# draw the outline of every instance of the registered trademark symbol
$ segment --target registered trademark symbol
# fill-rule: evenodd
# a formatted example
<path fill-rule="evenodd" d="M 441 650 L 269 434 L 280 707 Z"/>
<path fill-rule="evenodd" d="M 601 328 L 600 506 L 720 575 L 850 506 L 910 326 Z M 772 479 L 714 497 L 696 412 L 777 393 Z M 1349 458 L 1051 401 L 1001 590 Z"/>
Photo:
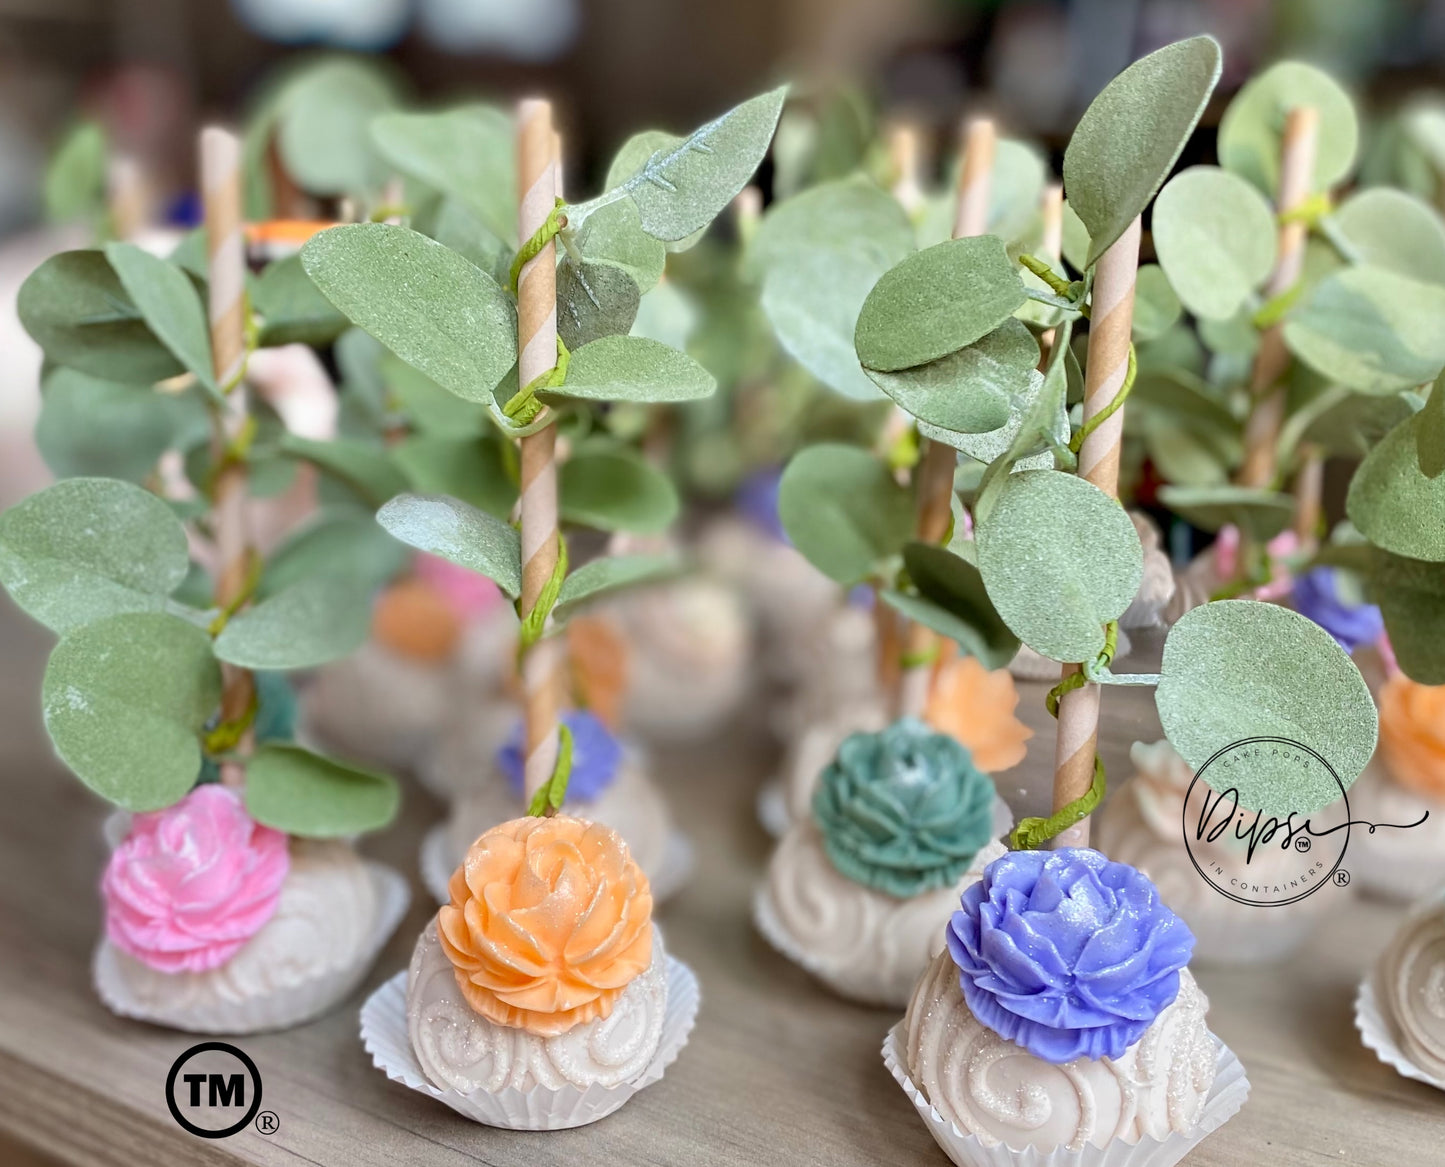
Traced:
<path fill-rule="evenodd" d="M 255 1120 L 255 1126 L 258 1132 L 264 1135 L 273 1135 L 279 1130 L 279 1118 L 275 1112 L 269 1111 L 262 1111 Z"/>
<path fill-rule="evenodd" d="M 1311 847 L 1311 840 L 1306 836 L 1301 835 L 1296 838 L 1294 846 L 1297 851 L 1302 853 L 1309 851 Z"/>
<path fill-rule="evenodd" d="M 1334 881 L 1337 886 L 1342 887 L 1348 886 L 1351 879 L 1350 873 L 1344 869 L 1338 869 L 1334 875 Z"/>

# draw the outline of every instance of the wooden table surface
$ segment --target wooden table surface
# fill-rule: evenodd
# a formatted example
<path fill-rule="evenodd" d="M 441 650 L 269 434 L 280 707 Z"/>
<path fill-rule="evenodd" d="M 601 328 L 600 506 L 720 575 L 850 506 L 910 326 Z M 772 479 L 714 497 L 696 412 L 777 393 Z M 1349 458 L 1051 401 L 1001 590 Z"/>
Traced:
<path fill-rule="evenodd" d="M 173 1059 L 197 1039 L 113 1017 L 95 1000 L 87 971 L 100 920 L 96 882 L 103 855 L 100 805 L 54 760 L 40 725 L 38 690 L 47 637 L 0 598 L 0 974 L 0 1136 L 32 1144 L 60 1162 L 80 1164 L 315 1164 L 331 1167 L 486 1164 L 514 1167 L 740 1164 L 839 1166 L 947 1162 L 878 1056 L 882 1038 L 897 1014 L 855 1006 L 834 997 L 770 949 L 752 929 L 749 904 L 770 847 L 753 814 L 754 796 L 777 751 L 764 734 L 735 732 L 710 746 L 657 754 L 656 768 L 697 848 L 698 870 L 690 885 L 661 912 L 671 950 L 697 971 L 703 1007 L 689 1044 L 664 1078 L 603 1123 L 577 1131 L 531 1135 L 483 1128 L 390 1081 L 373 1068 L 358 1039 L 357 1010 L 366 992 L 404 966 L 415 936 L 432 909 L 414 873 L 417 842 L 442 808 L 411 785 L 401 823 L 365 848 L 412 877 L 414 907 L 355 999 L 313 1024 L 288 1032 L 239 1039 L 263 1075 L 266 1108 L 279 1114 L 279 1131 L 268 1138 L 251 1128 L 225 1141 L 205 1141 L 183 1133 L 167 1112 L 163 1083 Z M 1243 1059 L 1254 1087 L 1244 1111 L 1187 1157 L 1190 1167 L 1314 1164 L 1410 1165 L 1445 1162 L 1445 1095 L 1395 1075 L 1360 1044 L 1351 1020 L 1355 985 L 1399 918 L 1399 910 L 1339 894 L 1337 909 L 1307 947 L 1285 964 L 1244 970 L 1197 969 L 1211 1002 L 1210 1025 Z M 1036 812 L 1048 784 L 1053 726 L 1042 709 L 1042 686 L 1024 685 L 1021 713 L 1036 731 L 1028 759 L 999 783 L 1018 813 Z M 1148 693 L 1120 688 L 1106 693 L 1104 757 L 1112 776 L 1126 775 L 1128 743 L 1159 736 Z"/>

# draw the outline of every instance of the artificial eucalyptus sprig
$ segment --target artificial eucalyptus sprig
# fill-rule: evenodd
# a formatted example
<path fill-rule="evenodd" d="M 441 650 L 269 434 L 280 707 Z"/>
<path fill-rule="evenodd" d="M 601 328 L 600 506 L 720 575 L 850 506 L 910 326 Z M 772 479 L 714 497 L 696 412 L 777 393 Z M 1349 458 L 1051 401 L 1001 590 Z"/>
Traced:
<path fill-rule="evenodd" d="M 706 397 L 716 382 L 696 361 L 666 344 L 632 333 L 643 295 L 657 286 L 669 247 L 687 245 L 741 191 L 767 149 L 785 96 L 781 89 L 745 103 L 684 138 L 651 130 L 628 141 L 609 172 L 605 193 L 582 203 L 565 203 L 556 187 L 555 139 L 546 105 L 525 104 L 517 122 L 515 157 L 511 122 L 487 107 L 430 115 L 387 115 L 372 126 L 372 139 L 399 168 L 438 193 L 436 210 L 406 226 L 369 223 L 332 228 L 306 244 L 301 260 L 316 285 L 345 316 L 436 386 L 484 410 L 504 438 L 519 443 L 515 463 L 520 526 L 448 493 L 399 495 L 380 509 L 378 519 L 398 540 L 489 576 L 514 601 L 523 624 L 522 669 L 528 724 L 526 789 L 541 811 L 555 810 L 565 792 L 567 752 L 557 727 L 558 630 L 573 608 L 602 594 L 676 569 L 669 556 L 606 557 L 572 571 L 557 526 L 568 517 L 568 478 L 580 481 L 578 518 L 606 527 L 608 510 L 647 504 L 647 476 L 606 438 L 580 441 L 560 467 L 555 452 L 559 427 L 593 417 L 597 403 L 667 404 Z M 510 209 L 520 202 L 523 212 L 515 247 Z"/>
<path fill-rule="evenodd" d="M 294 454 L 275 416 L 238 409 L 250 351 L 282 334 L 321 330 L 326 344 L 345 323 L 329 310 L 316 314 L 317 293 L 271 267 L 253 282 L 243 259 L 236 143 L 225 131 L 211 130 L 202 144 L 211 246 L 162 259 L 127 244 L 63 253 L 43 263 L 20 291 L 20 318 L 52 363 L 45 394 L 64 394 L 41 412 L 42 449 L 69 471 L 119 465 L 144 484 L 90 475 L 65 479 L 0 515 L 0 578 L 19 606 L 60 635 L 47 667 L 42 695 L 46 725 L 61 758 L 90 787 L 125 810 L 165 808 L 215 772 L 243 787 L 248 810 L 257 821 L 298 835 L 343 836 L 384 827 L 398 806 L 394 780 L 314 753 L 290 740 L 293 719 L 270 702 L 286 703 L 290 694 L 271 675 L 313 667 L 349 654 L 366 636 L 378 564 L 357 541 L 329 541 L 321 554 L 298 538 L 265 560 L 246 538 L 245 510 L 259 479 Z M 198 497 L 172 500 L 155 463 L 167 451 L 185 452 Z M 124 423 L 111 432 L 83 427 L 84 441 L 66 440 L 67 422 L 98 401 Z M 214 594 L 189 556 L 187 522 L 214 545 L 219 568 Z M 148 436 L 139 449 L 115 450 L 139 430 Z"/>

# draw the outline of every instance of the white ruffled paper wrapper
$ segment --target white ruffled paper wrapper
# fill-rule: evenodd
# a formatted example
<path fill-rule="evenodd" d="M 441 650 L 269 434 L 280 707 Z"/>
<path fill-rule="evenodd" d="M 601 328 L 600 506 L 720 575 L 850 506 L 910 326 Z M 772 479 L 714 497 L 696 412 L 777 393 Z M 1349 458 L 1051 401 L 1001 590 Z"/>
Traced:
<path fill-rule="evenodd" d="M 556 1090 L 539 1086 L 525 1092 L 511 1087 L 497 1092 L 475 1091 L 465 1094 L 453 1089 L 440 1089 L 427 1079 L 411 1046 L 407 1018 L 407 972 L 403 971 L 384 983 L 367 999 L 360 1013 L 362 1041 L 375 1066 L 392 1080 L 439 1101 L 474 1122 L 506 1129 L 536 1131 L 571 1129 L 596 1122 L 615 1112 L 639 1091 L 661 1079 L 688 1040 L 699 1008 L 699 988 L 694 974 L 686 965 L 669 955 L 667 967 L 667 1002 L 660 1045 L 652 1060 L 636 1079 L 610 1088 L 594 1084 L 585 1090 L 569 1085 Z"/>
<path fill-rule="evenodd" d="M 768 780 L 758 791 L 756 803 L 756 812 L 760 823 L 768 834 L 775 839 L 781 839 L 791 824 L 784 781 L 779 777 Z"/>
<path fill-rule="evenodd" d="M 1354 1009 L 1355 1024 L 1365 1046 L 1375 1053 L 1378 1059 L 1405 1077 L 1445 1092 L 1445 1081 L 1426 1073 L 1410 1061 L 1399 1045 L 1391 1023 L 1382 1010 L 1372 973 L 1361 982 L 1356 995 Z"/>
<path fill-rule="evenodd" d="M 1242 1064 L 1233 1052 L 1216 1037 L 1216 1076 L 1195 1129 L 1188 1134 L 1176 1132 L 1161 1140 L 1147 1136 L 1132 1144 L 1115 1139 L 1103 1148 L 1089 1144 L 1076 1151 L 1061 1147 L 1046 1151 L 1032 1146 L 1017 1151 L 1000 1142 L 990 1147 L 975 1135 L 963 1133 L 936 1110 L 909 1077 L 902 1041 L 902 1021 L 888 1031 L 881 1050 L 884 1064 L 915 1107 L 941 1149 L 957 1167 L 1174 1167 L 1197 1145 L 1236 1114 L 1246 1101 L 1251 1089 Z"/>
<path fill-rule="evenodd" d="M 462 859 L 453 854 L 450 847 L 448 823 L 441 823 L 429 830 L 423 839 L 419 854 L 419 867 L 424 885 L 440 905 L 450 901 L 449 884 L 451 876 Z M 675 829 L 668 837 L 661 867 L 649 880 L 655 904 L 661 904 L 682 889 L 691 877 L 695 864 L 694 849 L 689 837 Z"/>
<path fill-rule="evenodd" d="M 282 990 L 237 1001 L 210 1001 L 202 1005 L 156 1006 L 136 999 L 118 966 L 117 950 L 104 938 L 97 947 L 92 962 L 93 982 L 103 1004 L 117 1015 L 199 1034 L 244 1034 L 283 1029 L 302 1024 L 328 1011 L 357 988 L 405 914 L 410 902 L 409 884 L 397 871 L 376 862 L 363 861 L 376 891 L 377 912 L 370 937 L 353 962 Z"/>

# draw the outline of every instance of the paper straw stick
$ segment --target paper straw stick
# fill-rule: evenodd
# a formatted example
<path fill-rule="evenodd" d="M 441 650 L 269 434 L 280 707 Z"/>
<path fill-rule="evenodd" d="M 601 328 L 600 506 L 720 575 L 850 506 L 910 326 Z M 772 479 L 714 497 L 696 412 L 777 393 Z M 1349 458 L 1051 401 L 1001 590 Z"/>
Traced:
<path fill-rule="evenodd" d="M 522 613 L 532 612 L 557 566 L 559 554 L 558 506 L 555 426 L 549 425 L 520 441 L 520 506 L 522 561 Z M 550 777 L 558 759 L 558 722 L 564 684 L 561 638 L 545 635 L 526 652 L 521 664 L 526 754 L 524 769 L 525 797 L 527 804 Z M 558 165 L 550 102 L 527 98 L 518 107 L 519 238 L 524 242 L 543 226 L 554 206 L 558 190 Z M 555 242 L 549 242 L 520 272 L 518 283 L 519 383 L 524 386 L 553 367 L 557 359 Z"/>
<path fill-rule="evenodd" d="M 112 229 L 117 239 L 125 241 L 134 239 L 148 224 L 150 216 L 150 194 L 144 171 L 137 159 L 129 154 L 119 153 L 110 159 L 107 169 L 107 195 Z"/>
<path fill-rule="evenodd" d="M 1048 183 L 1043 193 L 1040 207 L 1042 226 L 1040 257 L 1057 266 L 1062 256 L 1064 191 L 1061 182 Z M 1040 337 L 1040 371 L 1044 369 L 1051 355 L 1055 333 L 1055 329 L 1046 329 Z"/>
<path fill-rule="evenodd" d="M 970 123 L 966 132 L 963 164 L 960 170 L 954 231 L 956 239 L 986 233 L 997 135 L 992 120 L 979 118 Z M 957 451 L 943 442 L 926 441 L 916 473 L 917 537 L 922 543 L 942 544 L 950 519 Z M 913 623 L 908 630 L 900 692 L 900 712 L 905 716 L 921 717 L 926 709 L 938 646 L 938 636 L 924 625 Z"/>
<path fill-rule="evenodd" d="M 241 146 L 236 135 L 215 126 L 201 131 L 200 162 L 208 261 L 208 311 L 214 379 L 228 392 L 226 406 L 217 412 L 212 453 L 220 468 L 214 487 L 214 527 L 218 563 L 215 599 L 218 607 L 229 608 L 245 593 L 251 548 L 247 511 L 247 474 L 245 462 L 226 460 L 226 452 L 246 421 L 245 388 L 241 381 L 245 358 L 245 244 L 242 215 Z M 254 694 L 254 682 L 249 670 L 223 665 L 222 721 L 235 721 L 245 716 Z M 222 782 L 238 787 L 244 779 L 244 766 L 230 762 L 221 765 Z"/>
<path fill-rule="evenodd" d="M 1245 429 L 1246 456 L 1238 478 L 1241 485 L 1262 488 L 1270 486 L 1276 475 L 1276 448 L 1284 416 L 1285 396 L 1277 383 L 1288 366 L 1289 356 L 1284 343 L 1282 324 L 1275 324 L 1263 333 L 1252 371 L 1251 388 L 1256 400 Z M 1310 195 L 1317 152 L 1318 112 L 1314 107 L 1294 107 L 1287 116 L 1281 144 L 1281 169 L 1278 210 L 1282 217 L 1299 207 Z M 1276 265 L 1264 289 L 1268 299 L 1289 291 L 1301 278 L 1309 226 L 1305 221 L 1289 220 L 1279 224 Z"/>
<path fill-rule="evenodd" d="M 1294 486 L 1295 504 L 1294 527 L 1302 550 L 1313 551 L 1317 544 L 1323 507 L 1322 501 L 1324 473 L 1324 460 L 1322 451 L 1317 446 L 1307 446 L 1302 451 L 1302 461 L 1296 474 Z"/>
<path fill-rule="evenodd" d="M 1137 218 L 1098 260 L 1093 288 L 1085 380 L 1083 417 L 1086 422 L 1114 400 L 1126 380 L 1131 341 L 1133 306 L 1140 241 L 1140 224 Z M 1097 739 L 1100 692 L 1098 685 L 1086 684 L 1065 693 L 1059 701 L 1053 807 L 1055 811 L 1084 796 L 1092 787 Z M 1120 456 L 1125 409 L 1119 408 L 1087 436 L 1079 451 L 1078 474 L 1110 496 L 1117 499 Z M 1089 845 L 1089 821 L 1087 817 L 1055 837 L 1054 847 L 1080 847 Z M 1064 675 L 1078 671 L 1078 665 L 1064 667 Z"/>
<path fill-rule="evenodd" d="M 908 121 L 894 123 L 889 129 L 887 139 L 889 156 L 894 176 L 893 195 L 911 217 L 923 206 L 924 198 L 920 179 L 921 163 L 921 132 L 915 123 Z"/>

